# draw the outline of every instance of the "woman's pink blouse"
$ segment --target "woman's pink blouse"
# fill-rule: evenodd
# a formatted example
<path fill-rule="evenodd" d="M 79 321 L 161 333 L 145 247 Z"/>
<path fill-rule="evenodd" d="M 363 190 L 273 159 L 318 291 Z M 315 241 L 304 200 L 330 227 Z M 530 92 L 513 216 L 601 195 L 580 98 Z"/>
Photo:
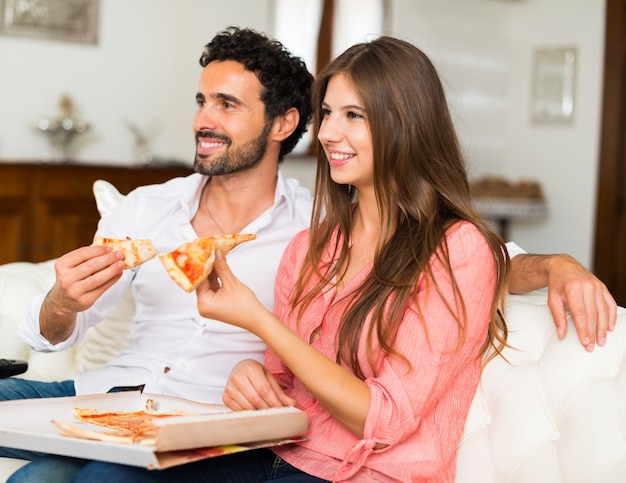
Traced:
<path fill-rule="evenodd" d="M 266 366 L 277 378 L 286 391 L 309 416 L 308 439 L 297 444 L 274 447 L 275 453 L 291 464 L 315 476 L 336 481 L 452 482 L 454 478 L 456 450 L 468 411 L 479 381 L 481 365 L 480 350 L 486 338 L 496 280 L 496 262 L 491 249 L 475 226 L 467 222 L 458 222 L 447 231 L 446 236 L 452 271 L 462 295 L 467 315 L 465 338 L 459 347 L 459 326 L 448 307 L 461 311 L 454 298 L 449 273 L 434 256 L 431 265 L 440 290 L 427 286 L 423 276 L 418 283 L 418 312 L 414 300 L 408 305 L 396 338 L 395 347 L 408 361 L 394 355 L 383 356 L 373 372 L 366 361 L 362 365 L 371 393 L 371 401 L 362 441 L 350 433 L 328 413 L 270 349 L 266 355 Z M 276 316 L 308 342 L 312 332 L 321 324 L 321 336 L 311 345 L 332 360 L 336 359 L 336 333 L 348 301 L 337 296 L 333 286 L 317 297 L 299 322 L 290 309 L 290 297 L 308 247 L 309 233 L 308 229 L 294 238 L 283 255 L 276 282 L 275 309 Z M 359 285 L 371 269 L 371 264 L 350 281 L 341 294 L 348 293 Z M 387 445 L 383 450 L 373 450 L 376 442 Z M 361 347 L 358 359 L 368 361 Z"/>

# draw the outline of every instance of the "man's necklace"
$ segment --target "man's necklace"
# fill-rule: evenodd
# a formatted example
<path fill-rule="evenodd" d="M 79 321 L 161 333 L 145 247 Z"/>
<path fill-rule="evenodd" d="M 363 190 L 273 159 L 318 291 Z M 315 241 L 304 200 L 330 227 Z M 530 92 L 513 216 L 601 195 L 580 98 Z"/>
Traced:
<path fill-rule="evenodd" d="M 210 218 L 214 224 L 223 234 L 232 233 L 240 233 L 243 228 L 244 228 L 249 224 L 251 220 L 249 219 L 241 226 L 239 226 L 237 230 L 228 232 L 221 227 L 214 216 L 209 207 L 209 200 L 208 193 L 205 197 L 205 207 Z"/>
<path fill-rule="evenodd" d="M 208 196 L 206 199 L 205 206 L 209 215 L 211 219 L 215 225 L 222 233 L 222 234 L 226 234 L 226 230 L 223 229 L 219 224 L 213 215 L 208 205 Z"/>

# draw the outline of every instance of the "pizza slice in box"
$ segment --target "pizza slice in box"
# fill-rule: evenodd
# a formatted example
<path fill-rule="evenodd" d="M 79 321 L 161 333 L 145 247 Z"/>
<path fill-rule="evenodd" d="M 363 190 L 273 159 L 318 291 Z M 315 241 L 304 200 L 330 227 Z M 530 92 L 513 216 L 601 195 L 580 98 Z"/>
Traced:
<path fill-rule="evenodd" d="M 215 257 L 215 250 L 219 249 L 224 255 L 242 243 L 256 239 L 256 234 L 224 234 L 193 240 L 166 254 L 158 256 L 170 276 L 177 284 L 187 292 L 193 291 L 203 281 L 208 277 L 212 270 Z"/>
<path fill-rule="evenodd" d="M 52 420 L 61 435 L 86 439 L 123 443 L 154 444 L 158 431 L 158 426 L 153 422 L 157 419 L 180 416 L 192 415 L 181 411 L 177 411 L 166 413 L 158 413 L 141 410 L 137 411 L 104 411 L 80 408 L 74 408 L 74 413 L 79 421 L 115 430 L 113 431 L 100 431 L 87 429 L 63 422 Z"/>
<path fill-rule="evenodd" d="M 131 268 L 141 264 L 153 258 L 157 255 L 157 250 L 150 239 L 129 239 L 131 238 L 121 239 L 109 238 L 95 235 L 93 245 L 109 246 L 116 251 L 121 251 L 124 255 L 124 259 L 125 269 Z"/>

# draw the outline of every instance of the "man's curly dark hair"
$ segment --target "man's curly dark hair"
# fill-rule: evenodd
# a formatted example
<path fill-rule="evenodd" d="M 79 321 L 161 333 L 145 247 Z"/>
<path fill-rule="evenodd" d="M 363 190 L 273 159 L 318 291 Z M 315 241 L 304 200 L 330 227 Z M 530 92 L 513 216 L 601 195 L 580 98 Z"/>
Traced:
<path fill-rule="evenodd" d="M 261 98 L 264 103 L 267 119 L 271 121 L 294 106 L 299 112 L 300 118 L 298 126 L 291 135 L 282 142 L 279 156 L 279 160 L 292 151 L 306 130 L 312 116 L 311 89 L 313 78 L 302 59 L 291 54 L 281 43 L 251 29 L 228 27 L 213 38 L 205 47 L 200 59 L 200 65 L 205 68 L 210 62 L 232 60 L 240 63 L 248 70 L 255 73 L 263 87 Z"/>

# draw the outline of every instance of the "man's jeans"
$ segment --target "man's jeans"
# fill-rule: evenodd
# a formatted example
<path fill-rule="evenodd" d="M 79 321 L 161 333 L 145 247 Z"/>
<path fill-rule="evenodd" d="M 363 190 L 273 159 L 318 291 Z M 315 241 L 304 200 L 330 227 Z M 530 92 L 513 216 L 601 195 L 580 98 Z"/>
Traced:
<path fill-rule="evenodd" d="M 70 380 L 59 382 L 47 382 L 33 381 L 17 378 L 7 378 L 5 379 L 0 379 L 0 400 L 12 400 L 42 398 L 70 396 L 75 396 L 74 382 Z M 0 457 L 7 457 L 31 460 L 42 455 L 41 453 L 25 450 L 2 447 L 0 447 Z"/>

